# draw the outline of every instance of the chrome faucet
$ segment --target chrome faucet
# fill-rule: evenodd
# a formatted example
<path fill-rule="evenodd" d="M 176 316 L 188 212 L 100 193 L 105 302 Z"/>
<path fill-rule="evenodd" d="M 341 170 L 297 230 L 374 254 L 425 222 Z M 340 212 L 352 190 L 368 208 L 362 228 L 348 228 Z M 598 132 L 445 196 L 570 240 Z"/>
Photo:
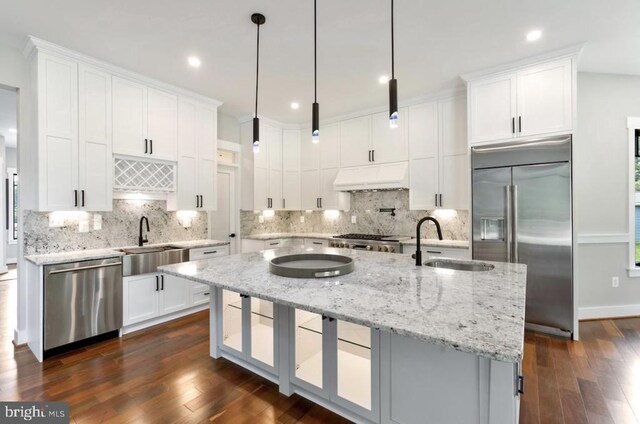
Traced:
<path fill-rule="evenodd" d="M 425 217 L 420 219 L 417 225 L 416 230 L 416 237 L 417 247 L 416 252 L 413 256 L 416 261 L 416 266 L 422 266 L 422 259 L 420 246 L 420 242 L 421 236 L 420 231 L 422 224 L 426 221 L 431 221 L 435 224 L 439 240 L 443 240 L 443 238 L 440 224 L 435 218 L 431 217 Z"/>
<path fill-rule="evenodd" d="M 148 243 L 148 239 L 146 235 L 145 235 L 144 239 L 142 235 L 143 231 L 143 222 L 146 222 L 146 227 L 147 233 L 150 231 L 148 218 L 146 216 L 142 216 L 140 220 L 139 227 L 139 229 L 138 246 L 143 247 L 144 243 Z"/>

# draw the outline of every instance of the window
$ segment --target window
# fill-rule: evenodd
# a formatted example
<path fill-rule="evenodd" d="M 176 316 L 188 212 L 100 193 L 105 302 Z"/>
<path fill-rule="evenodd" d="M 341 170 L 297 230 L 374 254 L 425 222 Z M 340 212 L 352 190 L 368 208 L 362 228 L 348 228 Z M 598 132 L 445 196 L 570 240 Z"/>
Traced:
<path fill-rule="evenodd" d="M 13 168 L 7 168 L 6 191 L 6 197 L 7 201 L 6 206 L 6 227 L 8 231 L 7 236 L 7 242 L 11 244 L 17 243 L 18 235 L 18 177 L 17 170 Z"/>

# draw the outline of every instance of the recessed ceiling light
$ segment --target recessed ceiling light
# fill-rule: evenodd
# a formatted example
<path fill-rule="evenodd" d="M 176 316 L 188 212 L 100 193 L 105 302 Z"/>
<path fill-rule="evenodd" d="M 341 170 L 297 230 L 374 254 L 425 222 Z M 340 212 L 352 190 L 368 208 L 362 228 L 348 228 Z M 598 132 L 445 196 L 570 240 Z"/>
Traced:
<path fill-rule="evenodd" d="M 531 30 L 526 36 L 527 41 L 531 42 L 536 41 L 540 39 L 542 35 L 542 31 L 540 30 Z"/>
<path fill-rule="evenodd" d="M 201 66 L 201 61 L 198 57 L 192 56 L 188 58 L 188 61 L 189 65 L 196 68 Z"/>
<path fill-rule="evenodd" d="M 11 129 L 8 129 L 8 132 L 13 134 L 17 134 L 17 129 L 13 128 L 9 128 Z"/>
<path fill-rule="evenodd" d="M 299 109 L 300 106 L 298 102 L 292 102 L 290 106 L 291 106 L 291 108 L 295 110 Z"/>
<path fill-rule="evenodd" d="M 381 84 L 387 84 L 389 81 L 389 77 L 387 75 L 383 75 L 378 78 L 378 82 Z"/>

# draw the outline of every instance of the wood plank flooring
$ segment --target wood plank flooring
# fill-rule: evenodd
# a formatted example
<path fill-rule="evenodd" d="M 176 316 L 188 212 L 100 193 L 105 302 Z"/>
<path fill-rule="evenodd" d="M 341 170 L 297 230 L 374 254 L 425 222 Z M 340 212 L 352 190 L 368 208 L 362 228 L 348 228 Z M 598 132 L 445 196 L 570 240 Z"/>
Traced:
<path fill-rule="evenodd" d="M 0 400 L 62 400 L 70 402 L 73 423 L 259 423 L 344 423 L 348 421 L 296 395 L 288 397 L 279 394 L 277 386 L 223 359 L 214 360 L 208 356 L 208 312 L 204 312 L 48 360 L 40 365 L 26 347 L 14 348 L 10 341 L 13 324 L 7 318 L 15 303 L 15 281 L 0 281 Z M 583 322 L 580 327 L 582 340 L 575 342 L 531 332 L 526 333 L 523 367 L 526 388 L 521 403 L 521 423 L 640 423 L 640 318 Z"/>

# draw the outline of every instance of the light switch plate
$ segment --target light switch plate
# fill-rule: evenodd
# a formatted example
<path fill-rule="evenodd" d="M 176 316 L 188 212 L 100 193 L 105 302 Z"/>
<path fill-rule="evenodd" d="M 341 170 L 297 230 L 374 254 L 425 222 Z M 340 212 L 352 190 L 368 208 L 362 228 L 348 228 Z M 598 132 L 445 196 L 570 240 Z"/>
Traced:
<path fill-rule="evenodd" d="M 352 215 L 351 218 L 351 222 L 352 224 L 356 224 L 357 223 L 357 219 L 356 215 Z"/>
<path fill-rule="evenodd" d="M 260 223 L 264 223 L 264 217 L 263 215 L 259 215 L 258 218 L 258 222 Z"/>
<path fill-rule="evenodd" d="M 96 230 L 101 230 L 102 228 L 102 216 L 99 214 L 94 214 L 93 217 L 93 229 Z"/>
<path fill-rule="evenodd" d="M 304 223 L 305 222 L 305 218 L 304 216 L 300 216 L 300 223 Z"/>
<path fill-rule="evenodd" d="M 89 232 L 89 221 L 87 220 L 83 220 L 79 221 L 78 231 L 81 233 L 85 233 Z"/>

